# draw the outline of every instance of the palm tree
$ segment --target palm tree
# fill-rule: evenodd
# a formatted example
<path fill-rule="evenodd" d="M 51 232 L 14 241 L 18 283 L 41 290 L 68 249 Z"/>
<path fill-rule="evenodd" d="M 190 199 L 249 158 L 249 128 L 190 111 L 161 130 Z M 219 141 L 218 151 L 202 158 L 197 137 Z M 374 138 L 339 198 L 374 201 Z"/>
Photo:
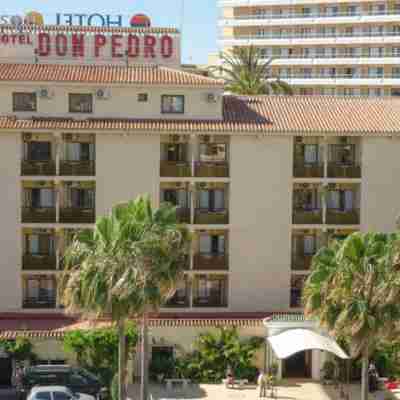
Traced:
<path fill-rule="evenodd" d="M 247 47 L 236 47 L 230 52 L 222 52 L 220 55 L 221 65 L 211 67 L 210 70 L 214 76 L 221 76 L 225 79 L 226 90 L 239 95 L 254 95 L 277 94 L 293 94 L 292 88 L 285 82 L 278 78 L 274 79 L 271 75 L 271 69 L 272 57 L 265 61 L 261 56 L 260 49 L 253 46 Z"/>
<path fill-rule="evenodd" d="M 391 340 L 398 332 L 397 327 L 400 316 L 400 259 L 399 255 L 400 245 L 400 234 L 366 233 L 357 232 L 351 235 L 342 242 L 334 241 L 330 243 L 328 247 L 321 249 L 313 259 L 311 273 L 305 284 L 303 295 L 306 316 L 317 318 L 322 327 L 326 328 L 337 337 L 342 336 L 348 340 L 352 357 L 362 356 L 362 400 L 368 400 L 368 372 L 369 356 L 376 347 L 377 343 L 383 340 Z"/>
<path fill-rule="evenodd" d="M 188 251 L 189 236 L 186 227 L 177 224 L 175 208 L 167 204 L 163 205 L 158 209 L 153 209 L 148 197 L 139 197 L 134 201 L 114 207 L 110 216 L 98 218 L 93 231 L 87 231 L 77 234 L 66 252 L 65 259 L 66 268 L 59 282 L 59 297 L 69 313 L 79 313 L 87 317 L 96 318 L 103 316 L 109 317 L 118 325 L 119 337 L 119 379 L 118 392 L 120 400 L 125 400 L 126 393 L 125 325 L 128 318 L 139 318 L 147 313 L 151 305 L 159 306 L 168 300 L 174 293 L 177 284 L 183 276 L 185 258 Z M 147 332 L 144 325 L 142 335 L 142 343 L 146 344 Z M 146 360 L 146 346 L 141 358 Z"/>

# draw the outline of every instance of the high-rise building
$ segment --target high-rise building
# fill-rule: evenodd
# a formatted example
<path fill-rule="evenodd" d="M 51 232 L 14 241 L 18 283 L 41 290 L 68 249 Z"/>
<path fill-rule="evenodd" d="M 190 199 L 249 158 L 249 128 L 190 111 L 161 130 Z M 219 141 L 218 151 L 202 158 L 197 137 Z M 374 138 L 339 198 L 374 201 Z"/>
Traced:
<path fill-rule="evenodd" d="M 229 50 L 236 47 L 253 45 L 260 49 L 262 56 L 266 59 L 273 58 L 271 74 L 284 80 L 294 87 L 295 93 L 306 95 L 381 96 L 400 96 L 400 1 L 370 1 L 288 0 L 218 0 L 220 11 L 219 25 L 221 50 Z"/>

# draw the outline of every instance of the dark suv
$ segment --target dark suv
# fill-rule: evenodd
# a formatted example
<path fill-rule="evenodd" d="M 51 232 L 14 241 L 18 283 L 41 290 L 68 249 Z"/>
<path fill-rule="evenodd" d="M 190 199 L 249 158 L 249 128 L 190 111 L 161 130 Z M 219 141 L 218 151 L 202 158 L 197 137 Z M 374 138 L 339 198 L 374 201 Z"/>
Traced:
<path fill-rule="evenodd" d="M 78 368 L 65 365 L 40 365 L 27 368 L 23 371 L 17 380 L 16 384 L 16 388 L 19 400 L 24 400 L 33 386 L 47 386 L 51 385 L 64 386 L 68 387 L 73 393 L 81 393 L 91 395 L 100 400 L 104 391 L 98 378 L 89 372 L 81 368 Z"/>

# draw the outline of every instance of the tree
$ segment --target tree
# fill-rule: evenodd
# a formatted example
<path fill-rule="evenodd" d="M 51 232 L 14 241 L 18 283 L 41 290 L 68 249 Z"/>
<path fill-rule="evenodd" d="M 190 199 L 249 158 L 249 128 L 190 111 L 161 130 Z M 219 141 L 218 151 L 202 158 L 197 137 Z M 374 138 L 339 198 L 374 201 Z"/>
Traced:
<path fill-rule="evenodd" d="M 345 337 L 349 343 L 350 352 L 353 357 L 362 356 L 362 400 L 366 400 L 368 396 L 368 370 L 369 358 L 379 342 L 393 339 L 398 332 L 397 326 L 400 315 L 400 259 L 399 255 L 400 245 L 400 234 L 366 233 L 356 232 L 341 242 L 333 241 L 325 248 L 321 249 L 313 259 L 311 273 L 305 284 L 303 295 L 306 317 L 317 317 L 322 327 L 327 328 L 333 335 Z"/>
<path fill-rule="evenodd" d="M 142 331 L 142 358 L 146 358 L 147 327 L 146 319 L 149 309 L 157 308 L 175 293 L 177 284 L 184 275 L 184 260 L 188 251 L 189 236 L 186 227 L 177 224 L 176 208 L 166 204 L 157 209 L 153 209 L 149 198 L 140 196 L 134 201 L 115 206 L 109 216 L 98 218 L 93 231 L 87 231 L 78 233 L 65 253 L 66 268 L 59 285 L 59 297 L 69 313 L 80 313 L 90 318 L 109 317 L 117 324 L 119 339 L 119 373 L 118 396 L 120 400 L 124 400 L 126 396 L 126 385 L 125 330 L 127 319 L 145 316 Z M 142 385 L 147 389 L 144 380 Z M 142 370 L 143 379 L 145 374 Z"/>
<path fill-rule="evenodd" d="M 261 56 L 260 49 L 253 46 L 247 47 L 236 47 L 230 52 L 222 52 L 220 56 L 222 65 L 210 67 L 210 71 L 215 75 L 221 76 L 225 79 L 226 90 L 239 95 L 254 95 L 277 94 L 293 94 L 292 88 L 285 82 L 279 79 L 271 76 L 271 69 L 272 57 L 265 61 Z"/>
<path fill-rule="evenodd" d="M 78 365 L 99 376 L 104 384 L 110 385 L 113 378 L 117 373 L 118 369 L 118 350 L 119 338 L 118 333 L 114 326 L 109 328 L 96 328 L 88 330 L 77 330 L 66 333 L 63 340 L 63 345 L 66 352 L 76 355 Z M 126 329 L 126 348 L 125 359 L 132 357 L 138 338 L 136 327 L 132 324 L 127 324 Z"/>

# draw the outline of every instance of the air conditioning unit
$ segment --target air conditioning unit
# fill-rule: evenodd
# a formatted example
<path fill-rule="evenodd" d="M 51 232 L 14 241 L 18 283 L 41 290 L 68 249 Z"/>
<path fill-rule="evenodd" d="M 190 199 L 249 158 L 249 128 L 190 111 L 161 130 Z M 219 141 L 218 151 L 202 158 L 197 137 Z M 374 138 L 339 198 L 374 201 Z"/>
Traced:
<path fill-rule="evenodd" d="M 343 144 L 348 144 L 348 138 L 346 137 L 341 137 L 340 139 L 340 143 Z"/>
<path fill-rule="evenodd" d="M 23 139 L 24 141 L 28 141 L 32 140 L 32 133 L 24 133 L 23 135 Z"/>
<path fill-rule="evenodd" d="M 39 98 L 44 99 L 51 99 L 54 95 L 54 94 L 50 89 L 46 88 L 41 88 L 40 90 L 39 88 L 38 94 Z"/>
<path fill-rule="evenodd" d="M 218 95 L 214 93 L 208 93 L 206 98 L 208 103 L 217 103 L 218 101 Z"/>
<path fill-rule="evenodd" d="M 111 93 L 109 89 L 99 88 L 101 89 L 97 89 L 95 95 L 96 93 L 96 98 L 99 100 L 106 100 L 110 98 L 111 97 Z"/>
<path fill-rule="evenodd" d="M 181 142 L 182 139 L 180 135 L 174 134 L 176 135 L 170 135 L 170 141 L 174 143 L 177 143 Z"/>
<path fill-rule="evenodd" d="M 66 141 L 72 141 L 73 139 L 73 134 L 71 133 L 64 133 L 63 135 L 63 139 Z"/>
<path fill-rule="evenodd" d="M 206 143 L 210 143 L 211 141 L 211 136 L 209 135 L 203 135 L 202 138 L 203 142 Z"/>
<path fill-rule="evenodd" d="M 299 144 L 303 143 L 303 138 L 298 136 L 295 138 L 296 143 L 300 143 Z"/>

